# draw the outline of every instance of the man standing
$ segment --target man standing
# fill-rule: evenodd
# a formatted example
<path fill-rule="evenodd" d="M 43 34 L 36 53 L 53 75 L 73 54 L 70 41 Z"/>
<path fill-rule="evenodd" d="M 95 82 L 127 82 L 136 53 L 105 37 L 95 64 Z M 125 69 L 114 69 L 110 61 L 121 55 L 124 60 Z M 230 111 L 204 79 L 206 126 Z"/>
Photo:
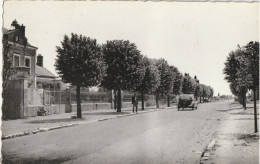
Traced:
<path fill-rule="evenodd" d="M 134 114 L 134 108 L 136 108 L 136 114 L 137 112 L 138 101 L 135 93 L 134 96 L 132 97 L 133 111 Z"/>
<path fill-rule="evenodd" d="M 135 101 L 136 100 L 135 96 L 136 98 L 135 93 L 133 97 L 132 95 L 132 100 L 133 108 L 133 112 L 134 114 Z"/>

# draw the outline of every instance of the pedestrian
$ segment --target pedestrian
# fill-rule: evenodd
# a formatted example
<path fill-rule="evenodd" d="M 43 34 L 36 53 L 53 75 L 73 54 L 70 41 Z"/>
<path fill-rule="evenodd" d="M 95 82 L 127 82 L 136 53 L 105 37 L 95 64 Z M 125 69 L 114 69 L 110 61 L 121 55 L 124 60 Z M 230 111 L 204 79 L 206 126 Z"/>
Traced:
<path fill-rule="evenodd" d="M 134 114 L 135 101 L 136 100 L 135 96 L 136 98 L 135 93 L 133 97 L 132 95 L 132 100 L 133 108 L 133 112 Z"/>

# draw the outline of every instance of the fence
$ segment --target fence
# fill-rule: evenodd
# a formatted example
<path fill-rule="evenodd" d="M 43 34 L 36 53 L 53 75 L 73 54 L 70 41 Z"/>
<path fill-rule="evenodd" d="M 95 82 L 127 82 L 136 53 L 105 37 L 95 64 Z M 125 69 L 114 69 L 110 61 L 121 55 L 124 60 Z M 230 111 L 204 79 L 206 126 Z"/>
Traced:
<path fill-rule="evenodd" d="M 8 86 L 8 87 L 3 89 L 3 118 L 6 119 L 12 119 L 23 118 L 24 114 L 24 81 L 22 80 L 12 80 Z"/>

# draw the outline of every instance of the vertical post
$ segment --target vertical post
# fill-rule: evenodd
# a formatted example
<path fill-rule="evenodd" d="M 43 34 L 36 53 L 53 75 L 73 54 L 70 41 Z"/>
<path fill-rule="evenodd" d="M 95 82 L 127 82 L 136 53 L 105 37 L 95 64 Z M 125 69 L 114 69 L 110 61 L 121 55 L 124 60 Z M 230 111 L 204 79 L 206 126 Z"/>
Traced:
<path fill-rule="evenodd" d="M 58 92 L 60 93 L 59 96 L 59 112 L 60 114 L 60 110 L 61 100 L 61 90 Z"/>
<path fill-rule="evenodd" d="M 117 106 L 117 112 L 121 112 L 121 106 L 122 108 L 121 104 L 122 106 L 121 97 L 121 90 L 119 87 L 118 92 L 117 99 L 118 97 Z"/>
<path fill-rule="evenodd" d="M 171 106 L 170 101 L 170 96 L 168 94 L 167 99 L 167 106 L 170 107 Z"/>
<path fill-rule="evenodd" d="M 69 88 L 69 102 L 70 112 L 72 112 L 72 108 L 71 99 L 71 88 Z"/>
<path fill-rule="evenodd" d="M 113 101 L 114 105 L 114 109 L 117 110 L 117 93 L 116 92 L 118 91 L 114 90 L 114 103 Z"/>
<path fill-rule="evenodd" d="M 254 99 L 254 121 L 255 133 L 258 132 L 257 121 L 257 116 L 256 101 L 256 91 L 257 89 L 256 90 L 257 81 L 255 80 L 259 80 L 256 75 L 256 69 L 254 63 L 253 65 L 253 85 Z M 258 91 L 257 94 L 259 94 Z M 255 64 L 255 61 L 254 62 Z"/>
<path fill-rule="evenodd" d="M 157 92 L 156 97 L 156 108 L 159 108 L 159 94 Z"/>
<path fill-rule="evenodd" d="M 81 105 L 80 92 L 80 86 L 78 86 L 76 87 L 77 101 L 77 118 L 82 118 L 81 109 Z"/>
<path fill-rule="evenodd" d="M 255 133 L 258 132 L 257 121 L 257 116 L 256 103 L 256 88 L 255 83 L 253 87 L 255 88 L 253 89 L 254 95 L 254 124 L 255 126 L 254 125 L 255 129 Z"/>
<path fill-rule="evenodd" d="M 144 110 L 144 94 L 145 93 L 141 92 L 142 104 L 142 110 Z"/>

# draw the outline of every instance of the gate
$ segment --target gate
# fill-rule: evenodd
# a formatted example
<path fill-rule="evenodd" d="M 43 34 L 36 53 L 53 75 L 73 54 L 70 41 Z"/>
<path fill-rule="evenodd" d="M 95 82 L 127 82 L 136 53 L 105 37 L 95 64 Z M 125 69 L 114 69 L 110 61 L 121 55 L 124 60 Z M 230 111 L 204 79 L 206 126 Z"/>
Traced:
<path fill-rule="evenodd" d="M 24 116 L 24 80 L 20 79 L 22 80 L 13 80 L 9 83 L 8 87 L 3 89 L 4 100 L 3 105 L 5 105 L 5 108 L 3 112 L 4 119 L 14 119 L 23 118 Z"/>

